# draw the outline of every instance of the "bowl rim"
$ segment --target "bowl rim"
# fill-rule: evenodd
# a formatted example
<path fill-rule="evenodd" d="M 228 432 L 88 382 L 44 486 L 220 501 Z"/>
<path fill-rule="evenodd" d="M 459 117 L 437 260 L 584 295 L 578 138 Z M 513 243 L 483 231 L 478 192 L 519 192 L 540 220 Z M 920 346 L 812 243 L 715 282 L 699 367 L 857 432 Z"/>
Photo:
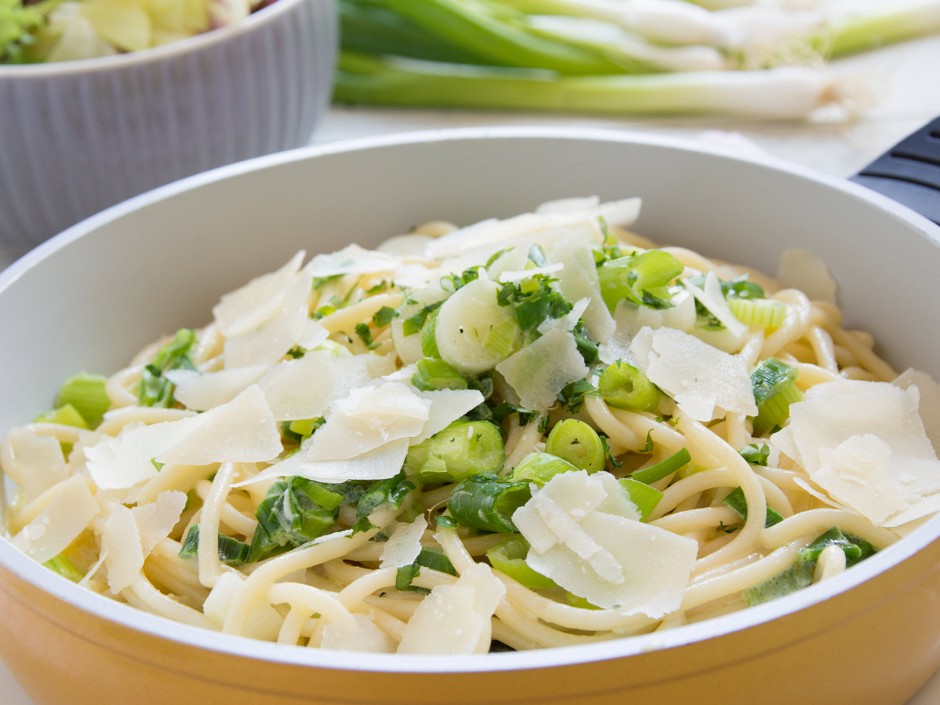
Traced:
<path fill-rule="evenodd" d="M 114 55 L 65 61 L 22 64 L 0 64 L 0 80 L 7 79 L 24 80 L 103 72 L 130 68 L 144 64 L 171 60 L 185 54 L 214 46 L 255 30 L 274 21 L 297 6 L 310 2 L 331 3 L 335 0 L 275 0 L 271 4 L 252 12 L 245 18 L 230 25 L 214 28 L 193 36 L 183 38 L 158 46 Z"/>
<path fill-rule="evenodd" d="M 711 619 L 658 632 L 595 643 L 518 652 L 471 656 L 370 654 L 368 659 L 350 659 L 347 652 L 300 648 L 221 633 L 179 623 L 137 609 L 71 583 L 22 554 L 0 534 L 0 566 L 28 584 L 78 610 L 142 634 L 218 654 L 287 666 L 321 668 L 339 671 L 407 674 L 484 673 L 575 666 L 686 646 L 764 624 L 831 599 L 896 566 L 940 538 L 940 516 L 934 516 L 892 546 L 842 574 L 776 600 Z M 331 155 L 442 142 L 515 140 L 603 141 L 687 152 L 770 170 L 843 193 L 889 214 L 940 248 L 940 227 L 905 206 L 850 181 L 823 175 L 801 166 L 771 157 L 730 154 L 718 147 L 683 138 L 605 128 L 509 126 L 493 126 L 416 131 L 313 145 L 234 163 L 176 181 L 119 203 L 74 225 L 36 247 L 0 273 L 0 294 L 43 260 L 104 225 L 151 205 L 203 187 L 247 174 Z M 784 645 L 767 646 L 770 651 Z"/>

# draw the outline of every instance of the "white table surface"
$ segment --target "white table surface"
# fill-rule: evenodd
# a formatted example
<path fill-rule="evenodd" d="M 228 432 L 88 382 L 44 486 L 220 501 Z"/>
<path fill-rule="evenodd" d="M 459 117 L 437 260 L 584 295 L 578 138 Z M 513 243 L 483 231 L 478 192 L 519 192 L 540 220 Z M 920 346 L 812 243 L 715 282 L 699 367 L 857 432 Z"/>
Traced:
<path fill-rule="evenodd" d="M 930 37 L 843 60 L 835 66 L 865 85 L 874 103 L 855 120 L 848 122 L 806 122 L 746 121 L 724 118 L 685 118 L 629 119 L 451 111 L 336 108 L 329 112 L 313 140 L 319 143 L 372 135 L 449 127 L 504 125 L 574 126 L 647 132 L 728 144 L 729 150 L 755 149 L 779 159 L 786 159 L 831 176 L 850 176 L 914 129 L 940 114 L 940 37 Z M 4 666 L 0 662 L 0 705 L 34 705 Z M 940 676 L 939 672 L 907 705 L 937 705 L 940 701 Z M 5 263 L 0 251 L 0 267 Z"/>

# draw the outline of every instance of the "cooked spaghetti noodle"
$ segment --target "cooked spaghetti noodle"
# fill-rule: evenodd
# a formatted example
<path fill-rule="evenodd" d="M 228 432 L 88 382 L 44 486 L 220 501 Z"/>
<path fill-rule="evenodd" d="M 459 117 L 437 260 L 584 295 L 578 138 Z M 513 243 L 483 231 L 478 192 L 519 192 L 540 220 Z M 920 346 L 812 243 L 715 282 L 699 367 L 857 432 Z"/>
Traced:
<path fill-rule="evenodd" d="M 535 213 L 463 228 L 435 222 L 370 251 L 353 247 L 303 263 L 303 255 L 221 299 L 208 326 L 157 341 L 107 380 L 83 374 L 66 385 L 53 411 L 10 432 L 0 448 L 3 472 L 15 487 L 6 513 L 8 534 L 22 551 L 91 590 L 179 622 L 297 646 L 404 653 L 467 653 L 573 645 L 646 633 L 720 615 L 836 576 L 940 509 L 940 468 L 917 411 L 919 394 L 930 393 L 930 381 L 917 373 L 898 374 L 874 353 L 872 336 L 842 328 L 840 309 L 760 274 L 681 248 L 660 248 L 627 230 L 638 203 L 576 200 L 547 204 Z"/>

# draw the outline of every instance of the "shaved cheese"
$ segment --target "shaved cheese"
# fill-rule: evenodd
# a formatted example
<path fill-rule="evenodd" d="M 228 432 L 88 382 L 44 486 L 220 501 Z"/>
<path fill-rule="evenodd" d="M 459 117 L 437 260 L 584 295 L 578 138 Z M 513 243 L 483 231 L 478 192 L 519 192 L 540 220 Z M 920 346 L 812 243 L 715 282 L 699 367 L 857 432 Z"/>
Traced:
<path fill-rule="evenodd" d="M 910 368 L 900 374 L 892 383 L 904 389 L 916 387 L 919 395 L 919 401 L 918 410 L 927 434 L 930 439 L 935 452 L 940 450 L 940 385 L 927 373 Z"/>
<path fill-rule="evenodd" d="M 586 376 L 589 371 L 585 365 L 572 333 L 555 328 L 499 364 L 496 369 L 519 396 L 522 406 L 527 409 L 545 411 L 556 402 L 557 396 L 565 386 Z"/>
<path fill-rule="evenodd" d="M 426 247 L 434 238 L 428 235 L 410 233 L 391 237 L 381 243 L 377 249 L 378 252 L 396 257 L 418 257 L 423 255 Z"/>
<path fill-rule="evenodd" d="M 589 238 L 578 232 L 556 243 L 550 250 L 552 260 L 561 262 L 566 266 L 559 274 L 558 286 L 563 295 L 571 301 L 587 299 L 589 303 L 581 317 L 588 332 L 595 341 L 603 343 L 614 333 L 616 326 L 613 319 L 602 298 L 599 278 Z"/>
<path fill-rule="evenodd" d="M 692 335 L 670 328 L 651 329 L 643 328 L 635 337 L 629 348 L 638 366 L 652 382 L 669 394 L 691 418 L 701 421 L 709 421 L 720 416 L 725 412 L 752 416 L 757 414 L 750 375 L 743 360 L 710 346 Z"/>
<path fill-rule="evenodd" d="M 181 369 L 168 371 L 163 374 L 176 385 L 174 392 L 175 399 L 188 408 L 203 411 L 227 403 L 232 400 L 248 387 L 258 381 L 269 367 L 263 364 L 202 374 L 191 370 Z"/>
<path fill-rule="evenodd" d="M 402 383 L 389 382 L 373 387 L 355 388 L 348 396 L 337 401 L 332 414 L 314 436 L 308 458 L 314 461 L 347 459 L 355 457 L 398 439 L 414 437 L 422 431 L 429 417 L 430 401 L 419 396 L 409 387 Z"/>
<path fill-rule="evenodd" d="M 572 305 L 572 309 L 566 314 L 558 318 L 547 318 L 539 324 L 537 329 L 540 334 L 544 334 L 553 329 L 559 329 L 567 331 L 572 331 L 575 327 L 590 304 L 590 299 L 586 298 L 581 298 Z"/>
<path fill-rule="evenodd" d="M 286 264 L 276 271 L 254 279 L 242 287 L 222 297 L 213 310 L 216 324 L 222 334 L 226 336 L 241 335 L 258 327 L 275 314 L 283 300 L 285 292 L 301 266 L 306 253 L 302 251 L 295 254 Z"/>
<path fill-rule="evenodd" d="M 394 653 L 396 649 L 395 641 L 379 628 L 367 614 L 351 614 L 349 620 L 336 620 L 328 621 L 323 625 L 320 648 L 344 651 L 375 653 Z"/>
<path fill-rule="evenodd" d="M 413 364 L 423 357 L 421 346 L 421 335 L 416 333 L 405 335 L 403 329 L 405 321 L 419 312 L 422 308 L 441 301 L 447 298 L 447 294 L 438 286 L 430 286 L 419 288 L 409 294 L 407 301 L 412 303 L 406 303 L 400 310 L 400 315 L 392 320 L 390 327 L 395 348 L 398 355 L 404 364 Z"/>
<path fill-rule="evenodd" d="M 412 523 L 397 523 L 383 549 L 380 562 L 380 568 L 393 567 L 401 567 L 413 564 L 422 549 L 421 540 L 428 525 L 423 515 L 418 517 Z"/>
<path fill-rule="evenodd" d="M 114 594 L 118 594 L 134 582 L 142 570 L 145 558 L 141 544 L 141 537 L 133 514 L 129 508 L 119 504 L 110 513 L 101 534 L 101 552 L 106 556 L 107 576 L 110 591 Z"/>
<path fill-rule="evenodd" d="M 252 385 L 232 401 L 192 418 L 173 423 L 177 425 L 186 425 L 188 433 L 172 447 L 156 455 L 158 462 L 189 465 L 202 465 L 225 462 L 262 462 L 271 460 L 281 452 L 282 448 L 279 431 L 262 392 L 257 385 Z"/>
<path fill-rule="evenodd" d="M 489 649 L 492 634 L 491 619 L 505 592 L 505 587 L 493 574 L 489 566 L 482 564 L 475 564 L 465 570 L 455 584 L 435 586 L 430 593 L 419 605 L 404 629 L 397 653 L 420 654 L 459 654 L 486 653 Z"/>
<path fill-rule="evenodd" d="M 312 319 L 308 318 L 304 322 L 300 336 L 297 340 L 297 344 L 302 348 L 306 350 L 312 350 L 328 339 L 330 332 L 323 325 Z"/>
<path fill-rule="evenodd" d="M 67 479 L 68 473 L 60 442 L 56 438 L 33 433 L 25 428 L 19 427 L 11 430 L 7 438 L 14 462 L 4 465 L 4 472 L 22 488 L 22 503 L 28 503 L 50 488 Z"/>
<path fill-rule="evenodd" d="M 286 459 L 271 466 L 252 478 L 234 485 L 238 487 L 263 481 L 296 475 L 323 482 L 341 483 L 350 480 L 379 480 L 393 477 L 401 471 L 409 446 L 408 438 L 403 438 L 384 445 L 351 459 L 319 461 L 310 459 L 309 445 Z"/>
<path fill-rule="evenodd" d="M 166 538 L 171 532 L 179 521 L 187 501 L 187 497 L 184 492 L 176 491 L 168 491 L 159 493 L 154 502 L 138 506 L 131 509 L 140 537 L 141 546 L 144 556 L 148 556 L 155 546 Z"/>
<path fill-rule="evenodd" d="M 74 476 L 57 486 L 55 496 L 41 512 L 11 539 L 11 544 L 37 562 L 43 563 L 55 557 L 68 547 L 81 533 L 87 529 L 100 510 L 98 503 L 89 489 L 84 477 Z"/>
<path fill-rule="evenodd" d="M 656 620 L 680 607 L 697 555 L 697 541 L 640 522 L 637 510 L 613 476 L 604 471 L 590 475 L 584 471 L 557 474 L 523 506 L 513 514 L 512 521 L 532 546 L 525 561 L 535 570 L 552 579 L 562 587 L 599 607 L 616 610 L 625 615 L 642 614 Z"/>
<path fill-rule="evenodd" d="M 876 525 L 894 527 L 923 517 L 938 510 L 937 497 L 940 492 L 940 463 L 917 412 L 918 396 L 916 389 L 905 390 L 889 383 L 840 380 L 817 385 L 807 390 L 803 400 L 791 405 L 789 426 L 771 439 L 781 452 L 801 463 L 813 483 L 835 501 L 867 517 Z"/>
<path fill-rule="evenodd" d="M 326 351 L 313 351 L 296 360 L 283 362 L 271 368 L 259 382 L 259 386 L 264 394 L 273 416 L 277 421 L 314 418 L 324 415 L 334 397 L 334 362 L 332 354 Z"/>
<path fill-rule="evenodd" d="M 500 273 L 498 280 L 501 282 L 511 282 L 516 283 L 528 278 L 540 275 L 548 275 L 555 274 L 561 271 L 565 267 L 561 262 L 540 267 L 513 271 L 504 271 Z"/>
<path fill-rule="evenodd" d="M 400 264 L 398 259 L 383 252 L 365 249 L 355 244 L 352 244 L 334 253 L 316 255 L 312 261 L 312 276 L 317 277 L 328 277 L 347 274 L 368 274 L 394 271 Z"/>
<path fill-rule="evenodd" d="M 786 287 L 802 290 L 811 300 L 823 301 L 836 304 L 837 285 L 825 263 L 816 255 L 808 250 L 792 249 L 782 253 L 778 266 L 777 279 Z"/>
<path fill-rule="evenodd" d="M 159 423 L 145 426 L 125 427 L 118 436 L 105 439 L 85 449 L 88 472 L 95 483 L 101 490 L 115 490 L 131 488 L 152 478 L 158 472 L 152 461 L 181 441 L 192 429 L 193 416 L 180 421 Z"/>
<path fill-rule="evenodd" d="M 434 435 L 484 402 L 483 394 L 477 390 L 452 390 L 447 389 L 443 390 L 418 392 L 420 396 L 430 402 L 430 406 L 428 410 L 428 419 L 420 433 L 410 440 L 412 444 L 419 443 Z"/>
<path fill-rule="evenodd" d="M 245 579 L 236 572 L 223 572 L 205 600 L 203 608 L 206 617 L 214 624 L 221 629 L 236 597 L 241 589 Z M 270 641 L 276 640 L 283 621 L 278 612 L 266 601 L 253 600 L 241 633 L 243 636 Z"/>
<path fill-rule="evenodd" d="M 644 327 L 655 329 L 666 327 L 688 332 L 695 326 L 696 318 L 695 299 L 687 289 L 681 288 L 672 292 L 671 300 L 674 305 L 667 309 L 656 310 L 646 306 L 638 306 L 624 299 L 619 301 L 614 313 L 615 331 L 607 340 L 599 346 L 599 358 L 607 364 L 612 364 L 618 360 L 633 361 L 629 348 L 633 338 Z"/>
<path fill-rule="evenodd" d="M 699 288 L 687 280 L 683 281 L 685 286 L 700 304 L 704 306 L 725 328 L 722 340 L 726 342 L 723 348 L 727 352 L 734 352 L 740 349 L 748 333 L 748 327 L 735 316 L 730 309 L 721 289 L 720 281 L 714 272 L 708 272 L 705 276 L 705 283 L 703 288 Z"/>
<path fill-rule="evenodd" d="M 540 214 L 569 213 L 587 211 L 595 209 L 600 205 L 600 199 L 597 195 L 586 197 L 576 197 L 557 199 L 545 202 L 536 207 L 535 212 Z"/>

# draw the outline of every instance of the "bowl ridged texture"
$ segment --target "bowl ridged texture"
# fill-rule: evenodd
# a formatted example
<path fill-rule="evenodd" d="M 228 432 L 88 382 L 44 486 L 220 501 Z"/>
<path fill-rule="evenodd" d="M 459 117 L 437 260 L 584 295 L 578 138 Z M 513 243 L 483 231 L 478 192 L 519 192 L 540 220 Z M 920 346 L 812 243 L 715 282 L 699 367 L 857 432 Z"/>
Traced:
<path fill-rule="evenodd" d="M 0 242 L 5 250 L 21 252 L 92 213 L 151 188 L 217 166 L 306 144 L 329 100 L 337 37 L 335 0 L 281 0 L 244 23 L 137 55 L 35 67 L 0 67 Z"/>

